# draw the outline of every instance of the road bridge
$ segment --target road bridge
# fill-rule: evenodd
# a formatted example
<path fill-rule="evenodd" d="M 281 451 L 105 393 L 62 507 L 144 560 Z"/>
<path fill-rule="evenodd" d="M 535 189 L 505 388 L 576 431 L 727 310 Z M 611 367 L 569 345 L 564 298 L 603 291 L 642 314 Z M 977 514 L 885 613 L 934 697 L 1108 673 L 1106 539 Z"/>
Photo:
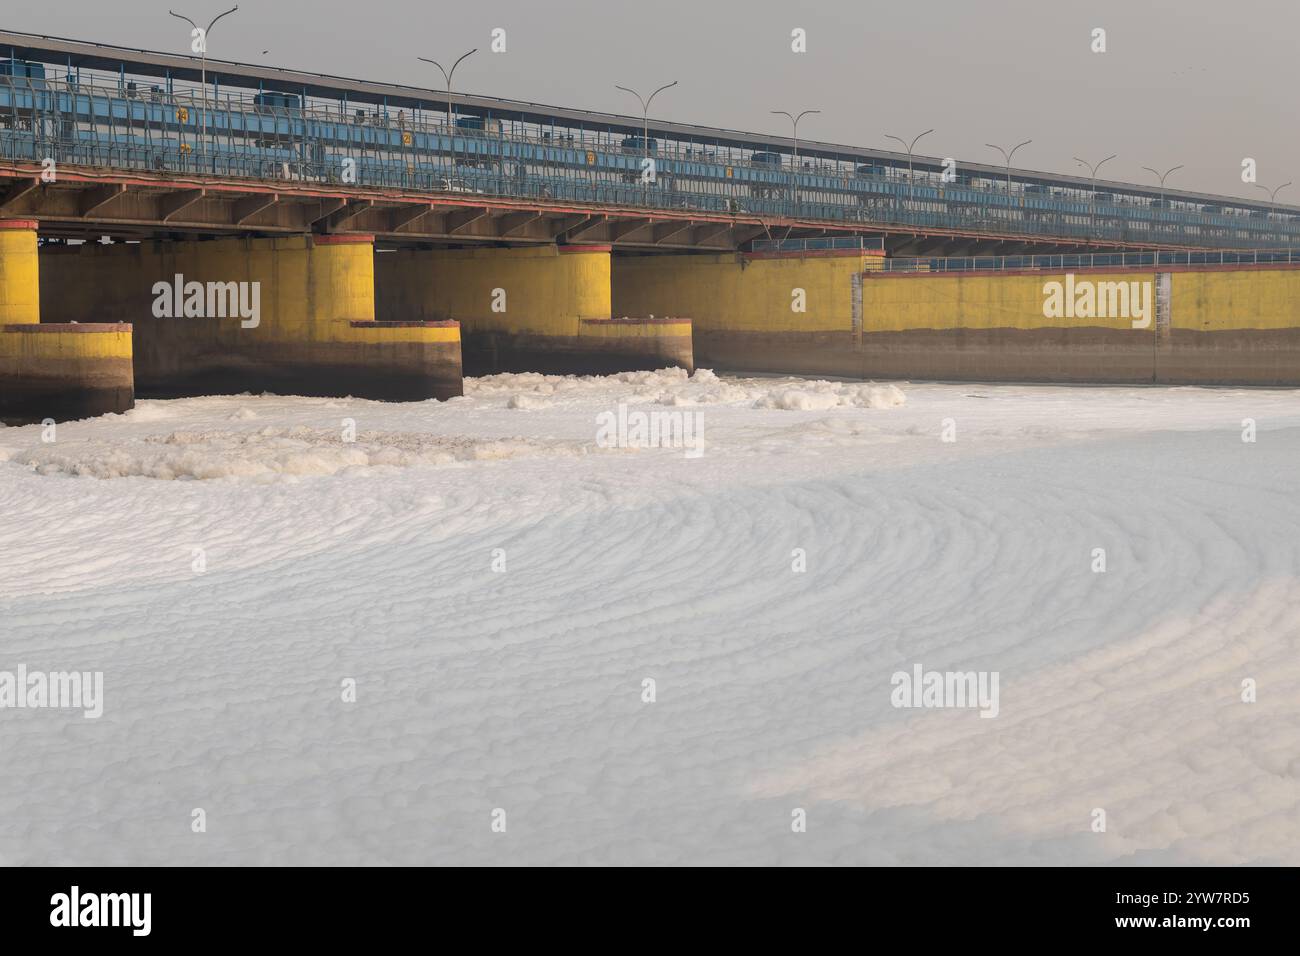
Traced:
<path fill-rule="evenodd" d="M 254 391 L 410 400 L 458 396 L 463 375 L 515 370 L 589 374 L 707 363 L 725 369 L 880 377 L 1300 385 L 1300 287 L 1290 247 L 1300 248 L 1300 208 L 1190 192 L 698 126 L 213 60 L 0 31 L 0 419 L 26 421 L 124 411 L 139 393 L 158 396 Z M 1142 315 L 1100 313 L 1085 301 L 1060 313 L 1044 305 L 1044 289 L 1093 288 L 1143 304 Z"/>
<path fill-rule="evenodd" d="M 36 215 L 56 233 L 72 234 L 98 224 L 124 236 L 172 232 L 355 231 L 393 241 L 600 242 L 633 249 L 738 249 L 757 238 L 868 235 L 881 238 L 888 254 L 961 255 L 1078 249 L 1259 248 L 1300 244 L 1300 208 L 1264 202 L 938 158 L 588 111 L 208 59 L 204 86 L 199 58 L 0 30 L 0 155 L 8 185 L 0 215 Z M 45 159 L 76 170 L 59 189 L 34 190 L 32 172 Z"/>

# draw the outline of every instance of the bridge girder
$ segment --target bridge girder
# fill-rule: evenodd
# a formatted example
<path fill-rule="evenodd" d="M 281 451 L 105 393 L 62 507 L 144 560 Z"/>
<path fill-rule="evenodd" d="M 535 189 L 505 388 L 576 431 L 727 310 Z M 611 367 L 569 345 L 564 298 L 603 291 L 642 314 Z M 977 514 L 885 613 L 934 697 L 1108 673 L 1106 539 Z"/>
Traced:
<path fill-rule="evenodd" d="M 757 238 L 793 239 L 859 235 L 883 238 L 889 255 L 943 255 L 1131 249 L 1181 248 L 1162 244 L 1108 244 L 1037 237 L 959 234 L 943 230 L 893 230 L 866 222 L 830 223 L 758 220 L 744 213 L 731 215 L 690 210 L 650 210 L 625 207 L 588 208 L 547 199 L 524 200 L 465 193 L 427 193 L 330 186 L 294 181 L 264 182 L 158 175 L 136 175 L 108 169 L 60 172 L 57 182 L 45 183 L 34 172 L 15 163 L 0 163 L 0 217 L 38 219 L 44 236 L 86 238 L 106 234 L 126 238 L 173 237 L 187 235 L 298 234 L 313 232 L 368 234 L 393 243 L 602 243 L 625 249 L 735 251 Z"/>

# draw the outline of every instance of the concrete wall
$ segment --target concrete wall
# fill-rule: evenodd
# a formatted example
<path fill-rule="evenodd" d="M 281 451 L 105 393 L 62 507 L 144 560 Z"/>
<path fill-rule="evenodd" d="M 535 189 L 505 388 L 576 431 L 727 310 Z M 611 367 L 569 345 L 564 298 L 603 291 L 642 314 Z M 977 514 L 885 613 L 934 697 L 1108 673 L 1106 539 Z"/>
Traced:
<path fill-rule="evenodd" d="M 272 239 L 244 239 L 51 248 L 42 253 L 41 290 L 46 319 L 131 321 L 135 327 L 136 386 L 141 395 L 164 396 L 270 390 L 287 394 L 346 395 L 393 400 L 444 398 L 461 394 L 459 331 L 453 323 L 385 325 L 375 323 L 373 246 L 367 237 L 300 237 Z M 246 327 L 240 317 L 156 317 L 154 310 L 157 283 L 173 283 L 178 273 L 186 281 L 259 283 L 261 312 L 256 327 Z"/>
<path fill-rule="evenodd" d="M 378 253 L 375 258 L 377 313 L 381 320 L 454 319 L 461 324 L 466 375 L 511 371 L 590 374 L 678 366 L 693 369 L 689 321 L 643 321 L 639 314 L 626 321 L 612 321 L 610 252 L 607 246 L 536 247 L 398 251 Z"/>
<path fill-rule="evenodd" d="M 610 318 L 610 253 L 603 247 L 583 247 L 562 251 L 556 245 L 498 249 L 404 250 L 376 254 L 376 305 L 380 316 L 407 319 L 456 319 L 467 334 L 495 331 L 576 337 L 580 318 Z M 496 288 L 504 291 L 505 312 L 493 310 Z"/>
<path fill-rule="evenodd" d="M 1158 326 L 1154 312 L 1155 274 L 1137 272 L 1111 273 L 1075 273 L 1076 280 L 1102 286 L 1111 283 L 1146 283 L 1150 313 L 1143 321 L 1127 311 L 1120 315 L 1077 317 L 1048 317 L 1044 313 L 1047 283 L 1068 284 L 1065 273 L 884 276 L 866 276 L 862 282 L 861 335 L 853 347 L 862 373 L 868 376 L 960 380 L 1073 382 L 1152 382 Z M 1134 321 L 1146 322 L 1144 328 L 1134 328 Z"/>
<path fill-rule="evenodd" d="M 865 268 L 870 257 L 860 255 L 805 258 L 747 258 L 738 254 L 706 254 L 702 255 L 622 256 L 614 257 L 612 305 L 614 315 L 689 316 L 698 339 L 718 331 L 751 332 L 842 332 L 851 330 L 852 310 L 851 277 Z M 806 313 L 792 312 L 792 289 L 803 288 L 806 294 Z M 706 354 L 700 353 L 696 360 L 707 364 Z"/>
<path fill-rule="evenodd" d="M 1081 271 L 1072 274 L 1079 283 L 1150 283 L 1151 313 L 1148 325 L 1135 329 L 1133 311 L 1109 316 L 1045 316 L 1045 283 L 1068 281 L 1064 273 L 887 274 L 874 267 L 879 261 L 857 256 L 750 258 L 737 255 L 616 257 L 613 270 L 613 311 L 685 315 L 693 320 L 697 363 L 721 369 L 851 377 L 999 381 L 1300 385 L 1300 270 L 1173 271 L 1169 309 L 1163 319 L 1155 313 L 1156 273 Z M 792 310 L 793 289 L 804 289 L 806 312 Z"/>
<path fill-rule="evenodd" d="M 615 314 L 687 316 L 692 322 L 696 364 L 726 370 L 773 372 L 794 374 L 869 377 L 872 373 L 862 364 L 854 331 L 854 276 L 878 267 L 878 257 L 854 253 L 848 254 L 761 257 L 730 254 L 619 256 L 614 258 L 612 303 Z M 795 311 L 795 290 L 802 290 L 802 311 Z"/>
<path fill-rule="evenodd" d="M 1172 276 L 1172 327 L 1170 336 L 1157 355 L 1157 380 L 1179 384 L 1214 381 L 1300 386 L 1300 269 L 1251 269 L 1174 272 Z"/>
<path fill-rule="evenodd" d="M 929 274 L 891 276 L 880 274 L 863 280 L 862 326 L 865 332 L 906 332 L 919 330 L 990 329 L 1044 330 L 1087 327 L 1116 331 L 1134 331 L 1130 315 L 1053 318 L 1044 315 L 1045 285 L 1054 281 L 1066 285 L 1065 273 L 1009 274 L 977 273 L 966 276 Z M 1096 284 L 1144 282 L 1154 286 L 1155 275 L 1150 272 L 1079 272 L 1075 279 Z M 1155 330 L 1154 316 L 1144 333 L 1149 337 Z"/>

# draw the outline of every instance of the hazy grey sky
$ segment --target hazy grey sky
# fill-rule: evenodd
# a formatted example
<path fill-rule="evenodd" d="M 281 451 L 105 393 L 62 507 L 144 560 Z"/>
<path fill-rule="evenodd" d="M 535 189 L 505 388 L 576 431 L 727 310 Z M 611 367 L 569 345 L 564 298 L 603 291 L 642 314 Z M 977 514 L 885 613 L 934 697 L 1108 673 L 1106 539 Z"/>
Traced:
<path fill-rule="evenodd" d="M 1242 158 L 1257 159 L 1259 183 L 1274 186 L 1295 178 L 1298 183 L 1277 199 L 1300 204 L 1300 140 L 1291 113 L 1300 30 L 1300 3 L 1289 0 L 975 0 L 779 2 L 775 0 L 473 0 L 316 0 L 312 3 L 247 0 L 212 32 L 209 51 L 215 57 L 440 88 L 441 76 L 416 56 L 446 61 L 475 46 L 480 49 L 455 75 L 458 90 L 606 111 L 640 112 L 632 98 L 613 84 L 649 89 L 675 79 L 681 83 L 654 102 L 657 118 L 787 134 L 789 121 L 768 111 L 822 109 L 801 123 L 801 137 L 891 149 L 888 132 L 907 138 L 934 126 L 917 151 L 972 161 L 994 162 L 998 155 L 983 144 L 1035 141 L 1016 155 L 1016 166 L 1062 172 L 1078 172 L 1072 157 L 1120 156 L 1103 168 L 1106 177 L 1148 183 L 1143 167 L 1187 166 L 1169 178 L 1169 186 L 1257 198 L 1264 194 L 1241 181 Z M 6 5 L 2 28 L 188 53 L 188 28 L 167 15 L 167 0 L 63 0 L 40 4 Z M 173 0 L 175 9 L 203 22 L 232 4 L 224 0 Z M 492 28 L 507 30 L 507 53 L 489 53 Z M 807 31 L 807 53 L 792 53 L 790 34 L 796 26 Z M 1107 30 L 1107 53 L 1091 52 L 1091 31 Z"/>

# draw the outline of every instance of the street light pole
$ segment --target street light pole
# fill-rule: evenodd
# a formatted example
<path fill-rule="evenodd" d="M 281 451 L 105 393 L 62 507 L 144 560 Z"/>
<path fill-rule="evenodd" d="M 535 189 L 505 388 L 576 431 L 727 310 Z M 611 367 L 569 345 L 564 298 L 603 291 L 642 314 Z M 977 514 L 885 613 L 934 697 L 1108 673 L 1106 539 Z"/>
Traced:
<path fill-rule="evenodd" d="M 793 202 L 798 205 L 798 162 L 799 158 L 798 147 L 798 136 L 797 131 L 798 123 L 805 115 L 817 114 L 822 111 L 816 109 L 809 109 L 800 112 L 797 116 L 785 111 L 769 111 L 775 115 L 784 115 L 792 121 L 793 133 L 793 161 L 794 165 L 793 188 Z"/>
<path fill-rule="evenodd" d="M 1003 154 L 1006 165 L 1007 177 L 1007 193 L 1009 201 L 1011 196 L 1011 161 L 1016 151 L 1023 147 L 1032 143 L 1032 140 L 1027 140 L 1018 144 L 1008 152 L 1002 147 L 995 144 L 985 144 L 990 148 L 994 148 Z"/>
<path fill-rule="evenodd" d="M 454 62 L 450 70 L 445 69 L 441 64 L 434 60 L 422 57 L 417 58 L 422 61 L 436 66 L 444 76 L 447 101 L 447 112 L 449 135 L 453 124 L 452 117 L 453 112 L 451 94 L 452 78 L 457 67 L 466 58 L 476 52 L 478 48 L 474 48 L 461 56 Z"/>
<path fill-rule="evenodd" d="M 171 16 L 184 20 L 190 24 L 194 30 L 201 32 L 201 83 L 203 94 L 202 121 L 202 134 L 200 138 L 201 165 L 206 165 L 207 108 L 206 68 L 207 39 L 215 23 L 224 17 L 238 10 L 238 4 L 230 9 L 219 14 L 210 21 L 206 29 L 200 27 L 192 19 L 169 10 Z"/>
<path fill-rule="evenodd" d="M 1163 208 L 1164 198 L 1165 179 L 1173 172 L 1183 168 L 1183 165 L 1177 165 L 1167 170 L 1163 173 L 1151 167 L 1142 167 L 1145 171 L 1149 171 L 1158 177 L 1160 188 L 1160 200 Z"/>
<path fill-rule="evenodd" d="M 886 138 L 892 139 L 897 141 L 904 146 L 908 154 L 909 188 L 909 205 L 913 200 L 913 153 L 916 143 L 923 137 L 935 131 L 932 128 L 919 134 L 909 143 L 897 136 L 886 134 Z"/>
<path fill-rule="evenodd" d="M 1270 203 L 1275 203 L 1275 197 L 1279 191 L 1293 184 L 1292 182 L 1288 182 L 1274 188 L 1270 191 L 1267 187 L 1257 183 L 1255 184 L 1256 188 L 1260 188 L 1270 193 Z"/>
<path fill-rule="evenodd" d="M 648 111 L 654 98 L 661 92 L 677 85 L 678 81 L 674 81 L 658 88 L 647 97 L 643 98 L 638 92 L 630 88 L 615 84 L 616 89 L 630 93 L 636 97 L 642 106 L 643 110 L 643 159 L 647 161 L 643 167 L 643 171 L 648 168 L 649 152 L 648 123 Z M 648 191 L 648 180 L 644 184 Z"/>
<path fill-rule="evenodd" d="M 1182 164 L 1169 169 L 1162 173 L 1158 170 L 1151 167 L 1142 167 L 1144 170 L 1149 171 L 1158 177 L 1160 189 L 1160 204 L 1159 208 L 1163 210 L 1165 206 L 1165 181 L 1168 175 L 1177 170 L 1183 168 Z"/>
<path fill-rule="evenodd" d="M 1095 187 L 1098 171 L 1103 164 L 1117 157 L 1117 154 L 1112 154 L 1093 165 L 1078 157 L 1074 157 L 1075 162 L 1090 170 L 1090 225 L 1092 232 L 1096 233 L 1096 191 Z"/>

